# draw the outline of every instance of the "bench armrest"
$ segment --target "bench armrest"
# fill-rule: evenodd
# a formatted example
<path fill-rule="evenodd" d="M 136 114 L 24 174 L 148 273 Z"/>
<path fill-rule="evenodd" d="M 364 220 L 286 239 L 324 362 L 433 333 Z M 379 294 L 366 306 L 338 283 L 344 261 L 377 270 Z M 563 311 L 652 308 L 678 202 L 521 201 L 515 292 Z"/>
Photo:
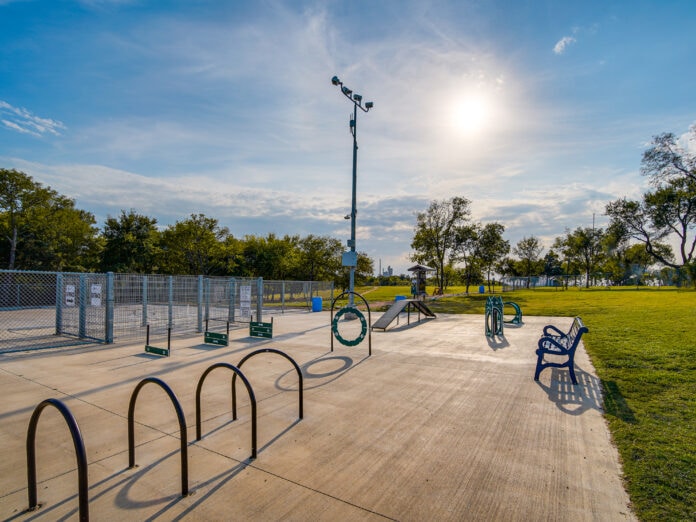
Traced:
<path fill-rule="evenodd" d="M 548 325 L 543 328 L 543 336 L 548 337 L 553 337 L 553 336 L 562 338 L 567 336 L 567 334 L 563 332 L 553 325 Z M 552 330 L 557 333 L 549 333 L 549 330 Z"/>

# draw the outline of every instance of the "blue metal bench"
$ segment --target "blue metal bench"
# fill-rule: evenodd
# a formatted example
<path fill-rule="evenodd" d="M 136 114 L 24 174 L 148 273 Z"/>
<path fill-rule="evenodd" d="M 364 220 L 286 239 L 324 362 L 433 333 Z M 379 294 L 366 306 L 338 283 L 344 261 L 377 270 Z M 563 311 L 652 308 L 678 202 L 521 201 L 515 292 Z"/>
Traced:
<path fill-rule="evenodd" d="M 534 380 L 538 382 L 541 371 L 549 367 L 553 367 L 558 368 L 567 367 L 573 384 L 577 384 L 574 368 L 574 358 L 576 349 L 583 334 L 589 331 L 582 321 L 580 317 L 575 317 L 571 326 L 566 334 L 553 325 L 548 325 L 544 327 L 542 336 L 538 342 L 538 348 L 536 352 L 538 358 L 535 373 Z M 562 362 L 546 361 L 544 357 L 548 355 L 564 357 L 567 359 Z"/>

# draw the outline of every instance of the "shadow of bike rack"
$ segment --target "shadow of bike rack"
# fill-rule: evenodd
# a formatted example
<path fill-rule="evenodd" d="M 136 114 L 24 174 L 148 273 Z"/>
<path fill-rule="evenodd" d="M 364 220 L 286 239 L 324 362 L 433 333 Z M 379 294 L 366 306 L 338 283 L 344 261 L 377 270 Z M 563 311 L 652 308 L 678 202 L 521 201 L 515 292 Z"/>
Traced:
<path fill-rule="evenodd" d="M 240 369 L 243 363 L 252 357 L 261 353 L 274 353 L 280 355 L 288 360 L 294 367 L 298 376 L 299 382 L 298 386 L 299 392 L 299 419 L 303 419 L 303 380 L 302 371 L 295 361 L 295 360 L 285 353 L 279 350 L 270 348 L 262 348 L 248 354 L 240 360 L 237 366 Z M 235 377 L 233 377 L 232 390 L 233 416 L 236 420 L 236 394 Z"/>
<path fill-rule="evenodd" d="M 88 466 L 86 452 L 83 439 L 78 425 L 73 415 L 64 403 L 57 399 L 50 398 L 41 402 L 35 409 L 30 420 L 27 434 L 26 447 L 27 456 L 29 511 L 33 511 L 38 508 L 37 491 L 36 466 L 35 439 L 39 417 L 44 409 L 48 406 L 52 406 L 60 411 L 70 430 L 77 458 L 78 476 L 79 515 L 80 521 L 89 521 L 88 494 Z"/>
<path fill-rule="evenodd" d="M 246 387 L 248 392 L 251 405 L 252 451 L 250 459 L 255 459 L 257 456 L 257 408 L 255 396 L 252 388 L 249 382 L 240 370 L 236 367 L 229 363 L 221 362 L 208 367 L 199 379 L 196 392 L 196 432 L 197 440 L 201 440 L 201 394 L 203 383 L 208 374 L 212 372 L 214 369 L 222 367 L 230 369 L 234 372 L 232 387 L 233 420 L 237 420 L 235 386 L 236 376 L 239 375 Z"/>
<path fill-rule="evenodd" d="M 134 415 L 137 397 L 142 387 L 148 383 L 153 383 L 158 385 L 166 392 L 173 404 L 178 418 L 180 432 L 181 452 L 181 476 L 182 496 L 188 496 L 188 472 L 187 441 L 186 424 L 184 414 L 180 404 L 170 387 L 160 379 L 153 377 L 149 377 L 142 380 L 136 387 L 131 396 L 128 414 L 128 434 L 129 456 L 129 468 L 135 467 L 135 446 L 134 423 Z"/>

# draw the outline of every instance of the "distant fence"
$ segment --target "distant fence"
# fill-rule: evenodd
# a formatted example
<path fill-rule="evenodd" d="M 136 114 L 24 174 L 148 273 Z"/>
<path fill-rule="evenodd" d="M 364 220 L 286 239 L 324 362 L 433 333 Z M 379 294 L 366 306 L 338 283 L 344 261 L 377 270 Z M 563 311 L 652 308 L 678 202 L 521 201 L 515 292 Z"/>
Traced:
<path fill-rule="evenodd" d="M 587 286 L 587 279 L 584 274 L 575 274 L 571 275 L 514 277 L 507 276 L 500 279 L 500 283 L 505 292 L 529 288 L 556 288 L 583 287 Z M 664 278 L 651 274 L 646 274 L 639 276 L 630 276 L 618 286 L 630 286 L 638 284 L 649 286 L 664 286 L 675 283 L 672 279 L 668 278 Z M 589 286 L 594 287 L 610 287 L 615 285 L 606 274 L 599 273 L 591 276 Z"/>
<path fill-rule="evenodd" d="M 24 349 L 76 344 L 80 342 L 111 342 L 124 339 L 144 337 L 146 326 L 150 325 L 152 335 L 164 334 L 169 328 L 174 333 L 203 332 L 207 324 L 210 330 L 223 330 L 227 323 L 247 323 L 253 320 L 262 320 L 263 315 L 312 310 L 312 297 L 333 298 L 333 283 L 310 281 L 265 281 L 261 278 L 150 275 L 131 274 L 16 271 L 0 270 L 0 352 Z"/>

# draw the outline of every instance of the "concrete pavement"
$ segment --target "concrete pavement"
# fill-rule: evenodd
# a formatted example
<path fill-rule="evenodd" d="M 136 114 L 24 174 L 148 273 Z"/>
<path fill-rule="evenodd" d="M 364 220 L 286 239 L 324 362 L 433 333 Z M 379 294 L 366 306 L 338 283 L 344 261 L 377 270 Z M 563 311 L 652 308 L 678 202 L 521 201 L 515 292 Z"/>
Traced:
<path fill-rule="evenodd" d="M 572 385 L 566 370 L 547 369 L 533 382 L 536 342 L 545 324 L 568 328 L 572 318 L 525 317 L 522 327 L 506 327 L 504 338 L 491 341 L 484 336 L 483 315 L 439 315 L 437 319 L 401 325 L 372 333 L 372 357 L 368 357 L 367 339 L 354 348 L 335 343 L 331 353 L 328 312 L 276 315 L 273 340 L 249 338 L 247 328 L 232 329 L 228 348 L 202 344 L 202 336 L 172 339 L 172 357 L 162 358 L 143 353 L 143 342 L 125 345 L 102 345 L 0 355 L 0 518 L 12 520 L 78 519 L 76 462 L 69 431 L 56 409 L 47 408 L 40 418 L 36 441 L 39 510 L 28 512 L 25 438 L 32 411 L 44 398 L 59 398 L 70 408 L 82 431 L 89 463 L 89 509 L 92 520 L 574 520 L 635 520 L 622 484 L 620 464 L 601 413 L 601 387 L 583 347 L 576 356 L 577 387 Z M 220 361 L 235 364 L 253 350 L 269 347 L 282 350 L 295 359 L 302 370 L 304 385 L 304 418 L 299 420 L 298 376 L 289 361 L 274 354 L 259 354 L 241 367 L 253 387 L 258 407 L 258 457 L 251 461 L 251 410 L 246 389 L 237 382 L 238 420 L 231 421 L 231 372 L 218 368 L 207 377 L 202 393 L 203 438 L 195 442 L 196 384 L 207 367 Z M 151 383 L 142 387 L 135 412 L 136 468 L 128 469 L 127 417 L 130 396 L 137 384 L 149 375 L 163 380 L 173 389 L 186 415 L 189 496 L 181 497 L 180 431 L 173 406 L 163 391 Z"/>

